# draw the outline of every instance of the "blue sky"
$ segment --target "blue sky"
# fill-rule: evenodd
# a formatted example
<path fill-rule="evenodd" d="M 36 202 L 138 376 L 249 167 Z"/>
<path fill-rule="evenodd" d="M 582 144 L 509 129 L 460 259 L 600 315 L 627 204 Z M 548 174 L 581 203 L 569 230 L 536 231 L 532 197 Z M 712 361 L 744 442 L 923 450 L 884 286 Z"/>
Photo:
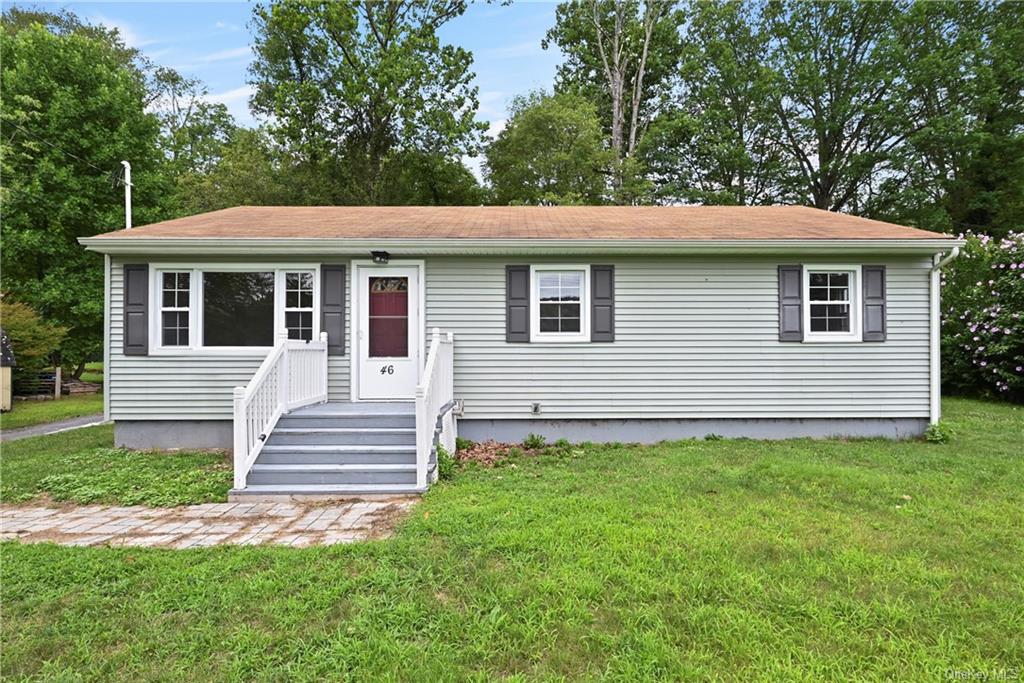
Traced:
<path fill-rule="evenodd" d="M 244 2 L 36 2 L 29 4 L 52 8 L 65 7 L 92 22 L 118 28 L 126 43 L 143 51 L 154 61 L 200 79 L 209 87 L 210 99 L 226 104 L 239 123 L 250 126 L 256 123 L 248 111 L 247 67 L 252 57 L 249 25 L 253 3 Z M 491 122 L 493 133 L 500 129 L 506 117 L 507 104 L 513 96 L 535 88 L 550 88 L 561 56 L 557 49 L 541 50 L 540 41 L 554 21 L 555 3 L 519 1 L 510 5 L 474 3 L 465 14 L 441 28 L 442 41 L 472 50 L 480 101 L 479 119 Z"/>

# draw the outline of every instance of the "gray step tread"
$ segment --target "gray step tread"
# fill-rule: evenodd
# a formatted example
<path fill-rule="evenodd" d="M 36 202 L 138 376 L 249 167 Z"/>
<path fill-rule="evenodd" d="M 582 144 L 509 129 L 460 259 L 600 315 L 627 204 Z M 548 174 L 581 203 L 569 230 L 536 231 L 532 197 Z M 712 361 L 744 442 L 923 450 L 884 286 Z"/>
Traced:
<path fill-rule="evenodd" d="M 406 485 L 384 484 L 362 484 L 340 485 L 314 484 L 294 484 L 292 485 L 250 485 L 243 489 L 232 489 L 231 494 L 269 494 L 286 495 L 295 494 L 299 495 L 332 494 L 376 494 L 399 493 L 422 493 L 426 489 L 419 489 L 413 484 Z"/>
<path fill-rule="evenodd" d="M 416 467 L 415 463 L 407 464 L 385 463 L 381 464 L 254 464 L 250 471 L 271 472 L 352 472 L 375 471 L 387 472 L 394 471 L 415 471 Z"/>
<path fill-rule="evenodd" d="M 294 434 L 322 433 L 341 434 L 377 434 L 384 433 L 393 434 L 397 433 L 404 434 L 415 433 L 415 428 L 379 427 L 381 428 L 339 428 L 317 427 L 278 427 L 273 430 L 273 433 Z"/>
<path fill-rule="evenodd" d="M 411 401 L 387 402 L 330 402 L 305 406 L 294 410 L 288 414 L 306 417 L 330 416 L 397 415 L 415 415 L 415 403 Z"/>
<path fill-rule="evenodd" d="M 319 452 L 326 453 L 349 452 L 365 452 L 369 453 L 380 452 L 415 452 L 416 445 L 380 445 L 376 444 L 362 445 L 340 445 L 296 444 L 272 445 L 268 444 L 262 448 L 261 452 L 283 453 L 288 452 Z"/>

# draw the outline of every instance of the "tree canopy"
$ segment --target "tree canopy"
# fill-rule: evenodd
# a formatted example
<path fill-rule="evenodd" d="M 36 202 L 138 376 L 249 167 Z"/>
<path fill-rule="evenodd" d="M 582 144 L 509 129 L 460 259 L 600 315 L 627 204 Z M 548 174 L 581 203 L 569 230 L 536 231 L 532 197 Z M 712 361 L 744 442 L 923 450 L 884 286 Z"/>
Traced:
<path fill-rule="evenodd" d="M 250 69 L 256 92 L 251 102 L 255 113 L 274 118 L 269 130 L 278 144 L 287 149 L 297 162 L 320 180 L 309 186 L 311 203 L 346 204 L 382 204 L 423 195 L 401 184 L 409 161 L 432 173 L 434 184 L 449 180 L 465 185 L 465 175 L 435 172 L 466 154 L 477 154 L 486 124 L 475 121 L 478 89 L 472 85 L 471 54 L 462 48 L 442 44 L 436 33 L 440 27 L 466 10 L 463 0 L 400 2 L 305 2 L 285 0 L 255 9 L 256 58 Z M 436 198 L 464 196 L 459 189 L 436 192 Z"/>
<path fill-rule="evenodd" d="M 5 25 L 2 53 L 3 108 L 2 167 L 4 182 L 0 193 L 3 287 L 14 299 L 30 306 L 48 321 L 69 330 L 61 350 L 66 361 L 77 364 L 98 354 L 102 344 L 103 278 L 100 258 L 83 250 L 75 239 L 124 225 L 121 194 L 112 190 L 111 172 L 120 168 L 121 159 L 132 159 L 139 221 L 159 218 L 168 183 L 159 172 L 159 121 L 145 110 L 146 86 L 144 75 L 126 61 L 124 47 L 109 33 L 72 30 L 51 31 L 38 22 Z"/>
<path fill-rule="evenodd" d="M 718 204 L 800 203 L 944 231 L 1006 234 L 1024 225 L 1024 3 L 988 0 L 948 3 L 767 0 L 564 0 L 539 47 L 558 47 L 564 57 L 550 91 L 526 93 L 510 100 L 508 124 L 493 139 L 484 134 L 470 51 L 441 40 L 442 29 L 466 12 L 465 0 L 378 1 L 278 0 L 253 7 L 254 58 L 248 71 L 256 128 L 241 128 L 198 80 L 155 63 L 123 42 L 115 29 L 82 21 L 71 12 L 8 8 L 3 13 L 0 194 L 4 302 L 26 306 L 68 333 L 58 352 L 68 364 L 98 357 L 101 346 L 102 272 L 99 258 L 83 251 L 75 239 L 122 225 L 122 195 L 111 179 L 123 158 L 132 161 L 136 224 L 241 204 Z M 483 184 L 466 164 L 469 158 L 483 154 Z"/>
<path fill-rule="evenodd" d="M 548 95 L 541 92 L 515 98 L 510 107 L 512 114 L 505 127 L 487 150 L 487 175 L 497 204 L 598 204 L 605 202 L 609 175 L 613 169 L 614 154 L 604 146 L 601 125 L 595 105 L 580 95 L 568 94 Z"/>

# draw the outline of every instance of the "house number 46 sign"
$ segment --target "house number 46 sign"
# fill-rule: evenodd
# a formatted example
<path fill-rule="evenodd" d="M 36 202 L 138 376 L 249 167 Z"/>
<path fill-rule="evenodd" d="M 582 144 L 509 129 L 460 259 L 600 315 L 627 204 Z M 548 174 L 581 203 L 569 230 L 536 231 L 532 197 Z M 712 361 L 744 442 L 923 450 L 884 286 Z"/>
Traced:
<path fill-rule="evenodd" d="M 380 367 L 380 375 L 393 375 L 395 371 L 394 365 L 388 365 Z"/>

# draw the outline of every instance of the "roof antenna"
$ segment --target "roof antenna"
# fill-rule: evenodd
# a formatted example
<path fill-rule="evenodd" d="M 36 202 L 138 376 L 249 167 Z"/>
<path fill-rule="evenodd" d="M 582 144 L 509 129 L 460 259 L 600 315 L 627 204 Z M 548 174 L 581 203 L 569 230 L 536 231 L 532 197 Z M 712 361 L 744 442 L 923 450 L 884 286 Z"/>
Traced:
<path fill-rule="evenodd" d="M 118 183 L 123 184 L 125 191 L 125 229 L 128 230 L 132 228 L 132 203 L 131 190 L 132 186 L 131 177 L 131 165 L 127 160 L 121 160 L 122 170 L 119 177 L 112 177 L 115 188 Z M 116 171 L 111 175 L 113 176 L 117 173 Z"/>

